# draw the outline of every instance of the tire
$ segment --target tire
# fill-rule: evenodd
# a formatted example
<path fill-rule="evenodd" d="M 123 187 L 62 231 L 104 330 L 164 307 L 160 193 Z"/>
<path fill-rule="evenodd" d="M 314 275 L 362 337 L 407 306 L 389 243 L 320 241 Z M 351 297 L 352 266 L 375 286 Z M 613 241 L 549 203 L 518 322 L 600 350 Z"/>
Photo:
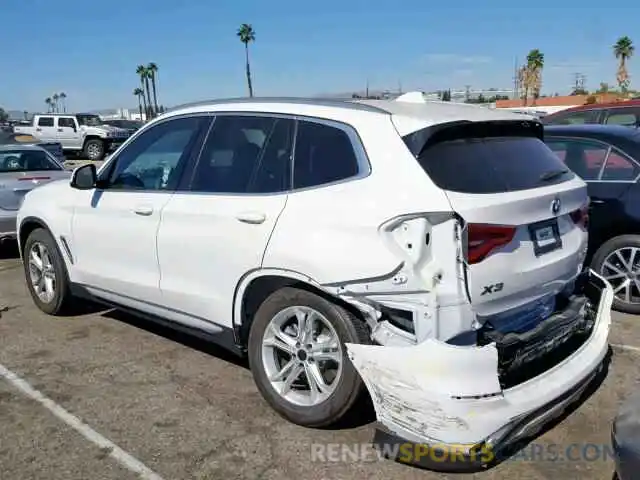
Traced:
<path fill-rule="evenodd" d="M 37 307 L 43 312 L 53 316 L 63 314 L 67 311 L 72 298 L 70 291 L 70 284 L 65 264 L 57 245 L 50 233 L 46 229 L 39 228 L 30 233 L 26 241 L 23 252 L 23 263 L 27 285 L 32 298 Z M 32 251 L 43 246 L 48 257 L 49 261 L 44 263 L 50 263 L 50 271 L 54 277 L 54 284 L 53 293 L 49 299 L 41 297 L 36 289 L 34 282 L 34 277 L 31 276 L 32 269 L 37 270 L 31 259 Z M 41 259 L 45 256 L 41 254 Z"/>
<path fill-rule="evenodd" d="M 591 264 L 591 268 L 605 277 L 611 275 L 613 272 L 604 266 L 606 260 L 617 251 L 623 250 L 622 255 L 626 254 L 623 249 L 637 248 L 640 250 L 640 236 L 636 235 L 622 235 L 609 240 L 600 246 L 594 255 Z M 634 314 L 640 314 L 640 300 L 636 303 L 629 303 L 616 296 L 612 306 L 614 310 L 625 313 Z M 618 278 L 611 281 L 614 290 L 621 282 Z M 640 251 L 639 251 L 634 263 L 640 265 Z M 635 271 L 640 273 L 640 269 L 636 268 Z"/>
<path fill-rule="evenodd" d="M 261 304 L 256 313 L 249 333 L 248 350 L 249 363 L 256 384 L 263 397 L 277 413 L 293 423 L 308 427 L 325 427 L 338 422 L 347 414 L 364 390 L 364 385 L 358 373 L 348 358 L 345 343 L 370 343 L 370 336 L 365 324 L 344 308 L 320 296 L 305 290 L 289 287 L 285 287 L 273 293 Z M 314 405 L 301 405 L 284 398 L 269 379 L 267 364 L 271 362 L 268 355 L 263 352 L 263 340 L 269 326 L 279 313 L 285 312 L 290 307 L 310 309 L 318 313 L 330 324 L 338 339 L 338 347 L 341 357 L 341 373 L 331 382 L 331 386 L 335 386 L 332 393 L 322 401 Z M 327 364 L 317 360 L 318 366 Z M 315 360 L 309 355 L 310 362 Z M 301 376 L 307 377 L 304 371 Z"/>
<path fill-rule="evenodd" d="M 103 159 L 105 154 L 105 146 L 103 141 L 99 139 L 91 139 L 87 140 L 84 146 L 84 154 L 87 159 L 94 161 L 99 161 Z"/>

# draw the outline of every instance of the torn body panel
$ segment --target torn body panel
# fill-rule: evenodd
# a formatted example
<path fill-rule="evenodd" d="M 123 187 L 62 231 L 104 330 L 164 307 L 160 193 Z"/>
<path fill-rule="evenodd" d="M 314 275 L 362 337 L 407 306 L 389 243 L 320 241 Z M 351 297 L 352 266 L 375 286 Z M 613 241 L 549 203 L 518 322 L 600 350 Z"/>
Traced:
<path fill-rule="evenodd" d="M 411 345 L 432 338 L 444 341 L 473 330 L 475 317 L 467 297 L 460 237 L 461 222 L 453 213 L 417 213 L 398 217 L 380 226 L 380 232 L 386 247 L 401 263 L 384 275 L 373 278 L 354 279 L 321 285 L 325 290 L 354 305 L 362 311 L 371 326 L 373 340 L 385 345 Z M 432 245 L 438 245 L 437 259 L 433 252 Z"/>
<path fill-rule="evenodd" d="M 469 445 L 488 444 L 496 447 L 503 439 L 527 436 L 546 419 L 542 413 L 522 427 L 522 419 L 560 398 L 599 368 L 607 352 L 613 293 L 610 285 L 601 277 L 590 271 L 584 274 L 589 283 L 582 293 L 595 308 L 582 312 L 592 316 L 593 324 L 587 337 L 581 345 L 566 358 L 535 377 L 509 388 L 502 387 L 499 373 L 500 353 L 496 343 L 479 346 L 455 346 L 431 338 L 413 346 L 397 347 L 347 344 L 347 348 L 352 362 L 359 372 L 371 395 L 379 422 L 401 438 L 415 443 Z M 549 342 L 554 338 L 552 333 Z"/>

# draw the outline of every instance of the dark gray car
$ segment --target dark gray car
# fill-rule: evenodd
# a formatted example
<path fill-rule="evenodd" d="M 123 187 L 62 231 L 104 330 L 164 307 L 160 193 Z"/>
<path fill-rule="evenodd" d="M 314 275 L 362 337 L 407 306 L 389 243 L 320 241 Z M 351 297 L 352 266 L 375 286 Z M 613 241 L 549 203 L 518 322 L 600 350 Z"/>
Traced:
<path fill-rule="evenodd" d="M 0 145 L 0 241 L 16 237 L 16 216 L 26 193 L 43 184 L 60 179 L 68 179 L 71 175 L 56 158 L 46 150 L 38 146 L 9 144 L 10 145 Z"/>

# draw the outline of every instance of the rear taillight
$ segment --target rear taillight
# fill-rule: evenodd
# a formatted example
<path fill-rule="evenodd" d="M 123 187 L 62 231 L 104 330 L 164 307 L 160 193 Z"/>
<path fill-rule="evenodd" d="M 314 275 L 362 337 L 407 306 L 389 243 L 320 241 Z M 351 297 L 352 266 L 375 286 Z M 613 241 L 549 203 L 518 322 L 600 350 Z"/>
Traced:
<path fill-rule="evenodd" d="M 589 214 L 588 205 L 577 210 L 571 212 L 570 215 L 575 224 L 585 229 L 588 229 L 589 218 Z"/>
<path fill-rule="evenodd" d="M 492 251 L 501 246 L 509 244 L 512 240 L 516 232 L 516 226 L 471 223 L 467 225 L 467 263 L 472 264 L 479 263 L 489 255 Z"/>

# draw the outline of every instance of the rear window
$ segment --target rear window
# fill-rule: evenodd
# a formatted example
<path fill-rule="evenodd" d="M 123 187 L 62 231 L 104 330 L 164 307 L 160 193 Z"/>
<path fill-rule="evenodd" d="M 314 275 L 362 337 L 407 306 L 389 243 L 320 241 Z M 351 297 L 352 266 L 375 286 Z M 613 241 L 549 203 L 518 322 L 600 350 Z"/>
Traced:
<path fill-rule="evenodd" d="M 2 150 L 0 153 L 0 173 L 51 170 L 62 170 L 61 166 L 50 158 L 48 154 L 41 150 Z"/>
<path fill-rule="evenodd" d="M 450 139 L 427 146 L 417 157 L 418 162 L 436 185 L 445 190 L 474 194 L 487 194 L 517 191 L 535 188 L 561 183 L 574 178 L 574 175 L 550 149 L 539 138 L 531 136 L 510 136 L 489 136 L 478 138 L 468 137 Z"/>

